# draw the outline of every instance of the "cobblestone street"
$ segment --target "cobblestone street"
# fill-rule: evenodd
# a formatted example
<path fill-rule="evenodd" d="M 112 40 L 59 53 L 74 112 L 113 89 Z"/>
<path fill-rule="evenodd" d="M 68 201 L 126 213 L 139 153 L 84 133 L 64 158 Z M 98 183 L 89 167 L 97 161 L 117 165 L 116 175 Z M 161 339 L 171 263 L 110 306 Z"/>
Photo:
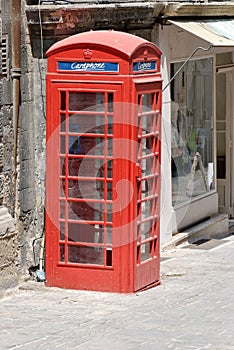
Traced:
<path fill-rule="evenodd" d="M 1 326 L 0 333 L 1 349 L 21 349 L 25 350 L 40 349 L 105 349 L 114 350 L 121 349 L 162 350 L 166 349 L 177 350 L 193 349 L 234 350 L 233 328 L 234 324 L 234 285 L 233 281 L 234 263 L 234 235 L 229 236 L 219 240 L 212 240 L 199 245 L 183 246 L 162 254 L 161 273 L 161 285 L 137 294 L 129 295 L 103 293 L 46 288 L 43 283 L 35 282 L 28 282 L 24 284 L 16 291 L 0 300 Z"/>

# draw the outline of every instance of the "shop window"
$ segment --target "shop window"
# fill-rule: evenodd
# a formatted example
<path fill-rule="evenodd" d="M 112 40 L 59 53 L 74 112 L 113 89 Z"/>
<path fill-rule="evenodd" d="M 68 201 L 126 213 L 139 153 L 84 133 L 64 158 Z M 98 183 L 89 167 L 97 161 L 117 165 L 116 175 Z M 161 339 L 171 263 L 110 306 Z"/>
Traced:
<path fill-rule="evenodd" d="M 213 58 L 207 58 L 198 60 L 190 61 L 176 76 L 171 85 L 171 162 L 172 184 L 172 204 L 175 206 L 181 203 L 186 202 L 197 196 L 207 193 L 214 189 L 213 168 Z M 171 76 L 178 72 L 183 62 L 171 64 Z"/>

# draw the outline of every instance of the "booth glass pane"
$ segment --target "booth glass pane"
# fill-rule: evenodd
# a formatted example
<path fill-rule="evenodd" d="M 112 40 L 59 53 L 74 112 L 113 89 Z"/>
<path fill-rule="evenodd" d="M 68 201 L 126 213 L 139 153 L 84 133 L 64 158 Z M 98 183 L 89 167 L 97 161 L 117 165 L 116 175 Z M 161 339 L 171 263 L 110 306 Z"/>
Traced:
<path fill-rule="evenodd" d="M 107 226 L 105 229 L 105 226 L 100 224 L 95 224 L 94 226 L 94 230 L 95 234 L 94 241 L 96 243 L 104 244 L 105 243 L 110 246 L 112 245 L 112 228 L 111 226 Z"/>
<path fill-rule="evenodd" d="M 95 243 L 96 241 L 96 230 L 94 225 L 86 224 L 72 223 L 68 223 L 68 241 L 73 242 L 82 242 Z"/>
<path fill-rule="evenodd" d="M 66 110 L 66 91 L 60 91 L 60 110 Z"/>
<path fill-rule="evenodd" d="M 107 248 L 106 251 L 106 266 L 112 266 L 112 248 Z"/>
<path fill-rule="evenodd" d="M 78 180 L 68 180 L 68 197 L 73 198 L 80 198 L 95 199 L 99 200 L 104 198 L 104 181 L 100 181 L 94 180 L 96 179 L 86 181 L 76 179 Z"/>
<path fill-rule="evenodd" d="M 147 242 L 147 243 L 141 245 L 140 251 L 141 255 L 141 262 L 144 261 L 145 261 L 151 258 L 151 248 L 152 244 L 151 242 Z"/>
<path fill-rule="evenodd" d="M 77 114 L 73 114 L 69 116 L 69 132 L 74 133 L 79 133 L 83 135 L 80 137 L 85 137 L 85 134 L 104 134 L 105 132 L 105 119 L 104 114 L 95 114 L 91 113 L 91 114 L 87 112 L 88 113 Z"/>
<path fill-rule="evenodd" d="M 60 117 L 60 130 L 61 132 L 65 132 L 66 128 L 66 116 L 65 114 L 61 114 Z"/>
<path fill-rule="evenodd" d="M 68 174 L 69 176 L 90 177 L 94 177 L 92 178 L 99 177 L 104 177 L 103 167 L 105 163 L 105 159 L 103 158 L 87 158 L 83 157 L 85 158 L 69 158 L 69 163 Z"/>
<path fill-rule="evenodd" d="M 148 200 L 144 202 L 142 202 L 141 217 L 142 221 L 143 220 L 151 216 L 152 214 L 152 200 Z"/>
<path fill-rule="evenodd" d="M 108 112 L 111 113 L 113 112 L 113 93 L 108 93 Z"/>
<path fill-rule="evenodd" d="M 104 150 L 105 144 L 104 138 L 100 137 L 90 137 L 78 136 L 80 137 L 74 136 L 69 136 L 69 154 L 84 155 L 94 155 L 101 156 L 104 154 Z"/>
<path fill-rule="evenodd" d="M 113 120 L 112 116 L 110 116 L 112 117 L 108 116 L 108 134 L 111 135 L 113 134 Z"/>
<path fill-rule="evenodd" d="M 65 218 L 65 210 L 66 202 L 63 200 L 61 200 L 60 203 L 60 218 L 63 219 Z"/>
<path fill-rule="evenodd" d="M 65 136 L 60 136 L 60 152 L 61 154 L 65 154 L 66 152 L 66 140 Z"/>
<path fill-rule="evenodd" d="M 147 180 L 143 180 L 142 182 L 142 186 L 141 191 L 142 191 L 141 196 L 142 194 L 142 199 L 143 199 L 150 196 L 151 194 L 151 186 L 152 180 L 148 179 Z"/>
<path fill-rule="evenodd" d="M 142 138 L 140 147 L 139 146 L 139 151 L 140 149 L 142 153 L 142 157 L 152 154 L 153 150 L 153 147 L 155 139 L 154 137 L 144 137 L 146 138 Z"/>
<path fill-rule="evenodd" d="M 105 144 L 104 137 L 81 136 L 69 136 L 69 154 L 81 155 L 85 155 L 87 154 L 89 156 L 93 155 L 98 156 L 102 156 L 104 153 L 105 148 Z"/>
<path fill-rule="evenodd" d="M 151 93 L 147 94 L 143 94 L 142 97 L 142 105 L 144 108 L 143 107 L 143 112 L 148 111 L 148 109 L 151 110 L 152 106 L 153 99 L 154 95 L 154 93 Z"/>
<path fill-rule="evenodd" d="M 62 242 L 65 238 L 65 223 L 64 222 L 60 222 L 60 239 Z"/>
<path fill-rule="evenodd" d="M 80 111 L 84 110 L 95 111 L 104 111 L 104 93 L 88 92 L 69 92 L 69 110 L 72 111 Z"/>
<path fill-rule="evenodd" d="M 111 159 L 110 161 L 107 162 L 107 176 L 108 178 L 112 178 L 113 175 L 112 168 L 113 163 Z"/>
<path fill-rule="evenodd" d="M 152 221 L 148 221 L 141 223 L 140 227 L 140 231 L 141 241 L 145 241 L 144 240 L 151 237 L 152 235 Z"/>
<path fill-rule="evenodd" d="M 112 182 L 108 182 L 107 185 L 107 198 L 108 200 L 112 200 Z"/>
<path fill-rule="evenodd" d="M 108 222 L 112 222 L 112 204 L 107 204 L 107 220 Z"/>
<path fill-rule="evenodd" d="M 108 227 L 107 225 L 106 231 L 107 229 L 106 233 L 107 237 L 106 238 L 106 242 L 108 245 L 112 245 L 112 227 Z"/>
<path fill-rule="evenodd" d="M 155 157 L 152 157 L 148 158 L 143 158 L 141 161 L 141 167 L 142 173 L 142 177 L 147 176 L 152 174 L 152 170 L 154 165 L 155 159 Z"/>
<path fill-rule="evenodd" d="M 103 248 L 99 247 L 82 246 L 68 245 L 68 261 L 71 263 L 92 264 L 100 265 L 104 265 L 104 252 Z"/>
<path fill-rule="evenodd" d="M 68 204 L 68 219 L 71 220 L 75 220 L 100 221 L 104 221 L 104 204 L 102 203 L 84 201 L 86 202 L 75 202 L 69 201 Z"/>
<path fill-rule="evenodd" d="M 143 136 L 145 134 L 151 133 L 153 130 L 154 121 L 155 115 L 151 114 L 150 115 L 144 116 L 142 116 L 142 132 Z"/>
<path fill-rule="evenodd" d="M 60 245 L 60 262 L 65 262 L 65 246 L 61 244 Z"/>
<path fill-rule="evenodd" d="M 108 156 L 111 156 L 113 151 L 113 139 L 108 139 L 107 143 L 108 141 Z"/>
<path fill-rule="evenodd" d="M 81 148 L 80 141 L 79 137 L 75 136 L 69 136 L 69 144 L 68 151 L 69 149 L 69 154 L 81 154 Z"/>

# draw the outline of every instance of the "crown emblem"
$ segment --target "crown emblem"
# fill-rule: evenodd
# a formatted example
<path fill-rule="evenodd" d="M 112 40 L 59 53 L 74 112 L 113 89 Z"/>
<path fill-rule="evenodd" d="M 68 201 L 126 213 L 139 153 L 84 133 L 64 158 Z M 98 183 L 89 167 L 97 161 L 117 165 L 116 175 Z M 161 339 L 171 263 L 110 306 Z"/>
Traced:
<path fill-rule="evenodd" d="M 146 61 L 148 59 L 148 55 L 149 55 L 147 48 L 146 51 L 145 49 L 143 53 L 143 57 Z"/>
<path fill-rule="evenodd" d="M 87 50 L 83 50 L 83 54 L 85 59 L 91 59 L 93 55 L 93 51 L 89 49 L 85 49 Z"/>

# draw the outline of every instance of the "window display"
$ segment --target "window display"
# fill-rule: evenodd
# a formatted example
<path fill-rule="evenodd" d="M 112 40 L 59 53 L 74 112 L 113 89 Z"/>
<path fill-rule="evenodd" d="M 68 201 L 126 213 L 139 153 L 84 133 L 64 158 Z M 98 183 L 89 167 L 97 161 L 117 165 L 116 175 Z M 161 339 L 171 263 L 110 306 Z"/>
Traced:
<path fill-rule="evenodd" d="M 173 206 L 190 200 L 195 197 L 206 193 L 214 189 L 213 168 L 213 58 L 203 59 L 190 61 L 176 76 L 171 85 L 171 163 L 172 185 L 172 202 Z M 180 69 L 183 62 L 171 63 L 171 77 Z"/>

